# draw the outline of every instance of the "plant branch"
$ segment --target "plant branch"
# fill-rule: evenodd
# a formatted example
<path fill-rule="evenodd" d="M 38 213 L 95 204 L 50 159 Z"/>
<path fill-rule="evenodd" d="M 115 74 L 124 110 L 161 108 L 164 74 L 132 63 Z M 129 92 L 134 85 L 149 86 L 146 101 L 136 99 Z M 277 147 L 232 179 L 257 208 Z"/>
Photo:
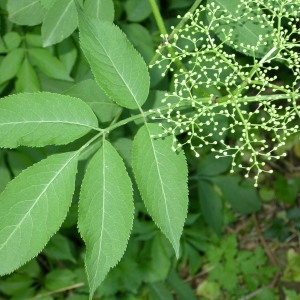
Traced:
<path fill-rule="evenodd" d="M 154 17 L 156 21 L 158 27 L 161 34 L 166 35 L 168 34 L 161 15 L 157 4 L 156 1 L 157 0 L 149 0 L 152 10 Z"/>
<path fill-rule="evenodd" d="M 96 135 L 99 136 L 105 133 L 109 133 L 115 129 L 125 125 L 133 121 L 149 117 L 149 116 L 154 115 L 159 111 L 151 109 L 151 110 L 143 112 L 142 110 L 140 114 L 137 114 L 122 120 L 116 123 L 112 124 L 106 128 L 100 133 Z M 236 103 L 256 102 L 258 101 L 274 101 L 279 100 L 288 99 L 292 96 L 285 94 L 280 94 L 278 95 L 267 95 L 261 96 L 243 97 L 235 99 Z M 182 100 L 178 103 L 170 105 L 166 105 L 158 108 L 160 113 L 162 113 L 171 109 L 180 108 L 184 109 L 191 107 L 191 100 L 186 100 Z M 210 97 L 203 98 L 197 98 L 192 100 L 194 102 L 197 104 L 197 102 L 203 104 L 213 104 L 213 99 Z M 222 99 L 224 98 L 217 98 L 215 105 L 218 106 L 227 105 Z M 296 94 L 297 97 L 300 97 L 300 94 Z"/>
<path fill-rule="evenodd" d="M 172 31 L 169 35 L 168 34 L 164 25 L 163 20 L 160 13 L 157 5 L 155 0 L 149 0 L 152 8 L 153 13 L 157 23 L 157 25 L 159 29 L 161 34 L 166 35 L 168 36 L 168 41 L 172 39 L 175 34 L 181 29 L 190 18 L 188 17 L 191 13 L 192 15 L 202 1 L 203 0 L 196 0 L 195 2 L 179 23 Z M 158 50 L 152 59 L 149 64 L 150 66 L 154 64 L 162 53 Z M 161 26 L 161 21 L 163 24 L 163 26 Z M 152 5 L 153 2 L 153 7 Z"/>
<path fill-rule="evenodd" d="M 258 234 L 260 240 L 266 253 L 270 260 L 273 266 L 277 267 L 278 265 L 278 264 L 270 250 L 263 236 L 259 225 L 255 214 L 253 214 L 252 217 L 254 224 Z"/>
<path fill-rule="evenodd" d="M 31 300 L 37 299 L 41 298 L 55 294 L 64 292 L 75 289 L 81 287 L 85 285 L 84 283 L 79 283 L 69 286 L 53 291 L 38 295 L 34 297 L 28 299 Z"/>

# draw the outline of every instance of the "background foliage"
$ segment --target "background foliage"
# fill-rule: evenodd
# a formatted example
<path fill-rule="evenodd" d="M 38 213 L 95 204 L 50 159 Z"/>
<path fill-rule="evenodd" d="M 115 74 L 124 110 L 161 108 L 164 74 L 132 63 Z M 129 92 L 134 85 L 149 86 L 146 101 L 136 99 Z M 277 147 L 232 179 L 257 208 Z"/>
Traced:
<path fill-rule="evenodd" d="M 114 1 L 32 0 L 7 0 L 0 2 L 1 15 L 0 64 L 0 138 L 1 142 L 0 159 L 0 255 L 0 299 L 123 299 L 299 299 L 300 262 L 299 245 L 300 212 L 299 207 L 299 60 L 299 1 L 254 1 L 252 5 L 244 1 L 204 1 L 196 14 L 185 14 L 202 1 L 173 0 L 165 1 L 131 0 Z M 216 159 L 216 151 L 220 152 L 223 159 Z M 243 100 L 231 107 L 232 100 Z"/>

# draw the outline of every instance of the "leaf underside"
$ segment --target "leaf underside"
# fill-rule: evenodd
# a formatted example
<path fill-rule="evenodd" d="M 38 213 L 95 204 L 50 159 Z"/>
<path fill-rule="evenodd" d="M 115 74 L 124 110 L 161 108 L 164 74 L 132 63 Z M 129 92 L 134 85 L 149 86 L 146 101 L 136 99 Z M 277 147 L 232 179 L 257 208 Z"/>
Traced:
<path fill-rule="evenodd" d="M 48 145 L 61 145 L 69 143 L 81 137 L 97 127 L 98 123 L 97 119 L 90 107 L 79 99 L 68 96 L 45 92 L 41 93 L 31 93 L 17 94 L 1 99 L 0 104 L 0 147 L 13 148 L 23 145 L 23 146 L 40 147 Z"/>
<path fill-rule="evenodd" d="M 188 173 L 186 161 L 182 152 L 178 153 L 173 152 L 171 148 L 172 144 L 172 138 L 168 137 L 161 139 L 151 137 L 151 135 L 157 136 L 161 132 L 159 127 L 154 124 L 148 124 L 141 128 L 136 135 L 133 143 L 132 158 L 132 165 L 137 184 L 147 209 L 149 213 L 157 225 L 167 237 L 173 246 L 178 257 L 179 253 L 179 241 L 187 213 L 188 198 L 187 177 Z"/>
<path fill-rule="evenodd" d="M 102 146 L 91 160 L 87 168 L 83 182 L 80 196 L 78 226 L 82 237 L 86 244 L 86 254 L 85 261 L 90 289 L 90 298 L 106 276 L 110 268 L 116 265 L 123 255 L 125 251 L 132 226 L 134 209 L 133 202 L 132 186 L 124 164 L 118 153 L 108 141 L 104 140 Z"/>
<path fill-rule="evenodd" d="M 91 67 L 97 83 L 111 99 L 121 106 L 131 109 L 137 109 L 144 104 L 148 95 L 150 83 L 149 75 L 147 67 L 140 54 L 135 50 L 126 37 L 126 35 L 115 25 L 107 21 L 101 21 L 91 17 L 87 18 L 85 15 L 81 14 L 79 19 L 80 37 L 80 41 L 81 47 Z"/>
<path fill-rule="evenodd" d="M 68 152 L 70 153 L 56 154 L 51 156 L 26 169 L 8 184 L 6 188 L 0 196 L 0 275 L 4 275 L 12 272 L 19 267 L 38 254 L 43 248 L 50 238 L 59 228 L 66 216 L 71 203 L 75 185 L 75 178 L 77 170 L 78 152 Z"/>

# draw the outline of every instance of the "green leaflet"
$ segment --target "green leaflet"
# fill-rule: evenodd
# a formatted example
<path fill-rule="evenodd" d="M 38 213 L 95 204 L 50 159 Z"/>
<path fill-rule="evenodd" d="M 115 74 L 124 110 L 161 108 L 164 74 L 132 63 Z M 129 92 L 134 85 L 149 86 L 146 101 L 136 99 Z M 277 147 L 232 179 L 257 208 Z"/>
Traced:
<path fill-rule="evenodd" d="M 6 55 L 2 61 L 0 66 L 1 70 L 0 77 L 0 85 L 16 76 L 17 73 L 24 58 L 24 50 L 19 48 L 16 48 L 11 51 Z"/>
<path fill-rule="evenodd" d="M 70 74 L 76 63 L 76 61 L 78 57 L 78 51 L 76 46 L 71 36 L 57 45 L 57 51 L 59 59 L 64 65 L 68 73 L 69 74 Z"/>
<path fill-rule="evenodd" d="M 39 0 L 43 7 L 47 10 L 49 10 L 51 7 L 57 0 Z"/>
<path fill-rule="evenodd" d="M 139 53 L 133 47 L 128 40 L 125 35 L 117 26 L 106 21 L 101 21 L 81 14 L 79 23 L 80 33 L 80 39 L 81 47 L 91 67 L 97 83 L 105 92 L 113 100 L 121 106 L 131 109 L 137 109 L 144 104 L 148 96 L 150 81 L 146 65 Z"/>
<path fill-rule="evenodd" d="M 90 300 L 94 292 L 107 274 L 110 268 L 114 267 L 124 254 L 130 234 L 132 226 L 134 209 L 133 202 L 133 195 L 131 181 L 126 171 L 124 163 L 118 153 L 108 141 L 103 140 L 103 145 L 90 161 L 82 184 L 82 188 L 80 196 L 78 224 L 79 230 L 87 246 L 85 261 L 90 289 Z"/>
<path fill-rule="evenodd" d="M 17 75 L 18 79 L 16 82 L 16 91 L 19 92 L 36 92 L 40 90 L 40 86 L 39 82 L 38 77 L 33 67 L 29 61 L 26 57 L 21 65 Z"/>
<path fill-rule="evenodd" d="M 179 256 L 179 242 L 187 212 L 188 200 L 187 177 L 188 173 L 187 166 L 183 152 L 178 153 L 172 152 L 172 137 L 167 137 L 163 139 L 152 138 L 151 135 L 157 136 L 161 132 L 159 127 L 153 124 L 149 124 L 142 127 L 136 135 L 133 143 L 132 156 L 132 165 L 137 184 L 147 209 L 149 213 L 157 225 L 167 237 L 175 250 L 177 257 Z"/>
<path fill-rule="evenodd" d="M 236 210 L 241 213 L 248 214 L 253 213 L 257 211 L 261 208 L 261 203 L 256 190 L 252 185 L 244 185 L 240 182 L 240 178 L 237 176 L 219 176 L 212 179 L 219 187 L 223 195 L 223 198 Z"/>
<path fill-rule="evenodd" d="M 0 147 L 14 148 L 21 145 L 37 147 L 48 145 L 58 145 L 67 144 L 86 134 L 91 130 L 96 128 L 98 124 L 97 118 L 93 113 L 89 106 L 77 98 L 68 96 L 44 92 L 42 93 L 31 93 L 17 94 L 1 99 L 0 104 Z"/>
<path fill-rule="evenodd" d="M 3 191 L 7 183 L 10 181 L 11 177 L 10 171 L 7 167 L 4 160 L 4 152 L 0 151 L 0 175 L 1 173 L 0 180 L 0 194 Z"/>
<path fill-rule="evenodd" d="M 20 46 L 22 39 L 19 33 L 13 31 L 6 33 L 3 37 L 3 42 L 5 46 L 8 51 L 15 49 Z"/>
<path fill-rule="evenodd" d="M 73 80 L 69 75 L 63 63 L 54 56 L 47 50 L 42 48 L 29 48 L 28 51 L 30 58 L 35 65 L 46 75 L 52 78 L 56 79 L 69 81 L 73 81 Z"/>
<path fill-rule="evenodd" d="M 112 0 L 86 0 L 84 3 L 84 12 L 88 15 L 96 18 L 100 20 L 104 20 L 108 21 L 113 22 L 114 18 L 114 4 Z"/>
<path fill-rule="evenodd" d="M 7 5 L 7 9 L 9 13 L 9 17 L 10 21 L 20 25 L 24 25 L 33 26 L 41 23 L 43 19 L 45 12 L 45 11 L 39 0 L 8 0 Z"/>
<path fill-rule="evenodd" d="M 151 7 L 149 1 L 150 0 L 127 0 L 124 5 L 128 20 L 132 22 L 139 22 L 147 18 L 151 13 Z"/>
<path fill-rule="evenodd" d="M 149 299 L 150 300 L 170 300 L 174 299 L 172 294 L 171 293 L 168 289 L 166 285 L 162 282 L 156 282 L 149 285 L 150 288 Z"/>
<path fill-rule="evenodd" d="M 219 235 L 221 234 L 223 225 L 223 209 L 222 211 L 223 206 L 222 201 L 220 197 L 217 192 L 209 181 L 205 180 L 199 180 L 198 183 L 199 199 L 202 213 L 205 220 L 208 225 L 210 225 L 213 230 Z"/>
<path fill-rule="evenodd" d="M 60 42 L 73 33 L 73 32 L 77 27 L 78 22 L 76 6 L 74 0 L 58 0 L 53 4 L 47 12 L 44 19 L 41 30 L 42 34 L 43 42 L 43 46 L 46 47 Z"/>
<path fill-rule="evenodd" d="M 66 216 L 71 203 L 75 185 L 75 179 L 77 168 L 78 152 L 68 152 L 70 153 L 56 154 L 51 156 L 43 160 L 28 168 L 8 184 L 6 188 L 0 196 L 0 275 L 2 275 L 10 273 L 35 256 L 41 251 L 50 238 L 59 228 Z"/>
<path fill-rule="evenodd" d="M 86 102 L 92 109 L 96 116 L 97 116 L 101 123 L 107 123 L 112 121 L 114 117 L 120 113 L 122 109 L 114 102 L 109 98 L 107 96 L 94 80 L 90 79 L 80 82 L 64 92 L 65 94 L 79 98 Z"/>

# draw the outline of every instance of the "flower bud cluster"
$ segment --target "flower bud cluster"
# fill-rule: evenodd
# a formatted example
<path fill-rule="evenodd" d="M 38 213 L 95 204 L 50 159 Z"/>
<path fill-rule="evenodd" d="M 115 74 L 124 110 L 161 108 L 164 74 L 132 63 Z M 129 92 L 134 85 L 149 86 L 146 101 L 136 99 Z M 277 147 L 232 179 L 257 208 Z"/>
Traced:
<path fill-rule="evenodd" d="M 300 91 L 300 36 L 298 27 L 300 20 L 300 2 L 289 0 L 256 0 L 252 1 L 240 0 L 234 11 L 229 4 L 227 9 L 209 0 L 205 6 L 200 6 L 194 14 L 184 15 L 190 19 L 183 28 L 173 31 L 172 36 L 161 36 L 165 42 L 156 51 L 161 54 L 155 64 L 163 70 L 162 76 L 173 74 L 171 91 L 161 101 L 170 108 L 166 111 L 159 111 L 155 119 L 161 119 L 160 125 L 165 133 L 173 136 L 173 151 L 187 144 L 197 157 L 201 152 L 201 148 L 206 146 L 216 153 L 216 158 L 232 157 L 232 173 L 237 168 L 244 168 L 246 177 L 253 175 L 257 184 L 259 173 L 273 171 L 266 165 L 270 159 L 277 159 L 285 155 L 280 149 L 291 135 L 299 133 L 300 107 L 299 103 Z M 180 133 L 185 133 L 185 141 L 177 139 Z"/>

